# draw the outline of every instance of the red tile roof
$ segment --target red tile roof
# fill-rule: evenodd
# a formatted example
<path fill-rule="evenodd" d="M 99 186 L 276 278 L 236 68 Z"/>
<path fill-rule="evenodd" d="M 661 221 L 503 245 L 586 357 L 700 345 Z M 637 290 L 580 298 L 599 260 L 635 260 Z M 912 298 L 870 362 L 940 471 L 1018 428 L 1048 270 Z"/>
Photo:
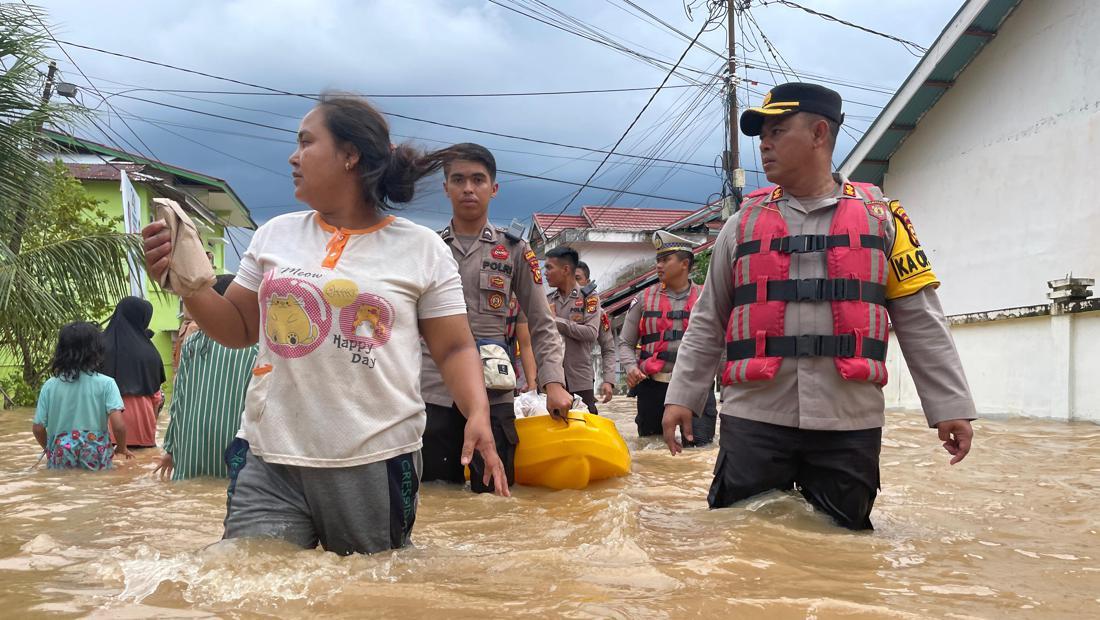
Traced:
<path fill-rule="evenodd" d="M 548 237 L 554 237 L 564 229 L 586 228 L 590 228 L 590 223 L 585 217 L 577 215 L 562 215 L 535 213 L 533 216 L 535 224 L 538 226 L 542 233 Z"/>
<path fill-rule="evenodd" d="M 695 213 L 691 210 L 667 209 L 632 208 L 593 206 L 584 206 L 581 213 L 590 223 L 590 227 L 597 228 L 630 231 L 655 231 Z"/>

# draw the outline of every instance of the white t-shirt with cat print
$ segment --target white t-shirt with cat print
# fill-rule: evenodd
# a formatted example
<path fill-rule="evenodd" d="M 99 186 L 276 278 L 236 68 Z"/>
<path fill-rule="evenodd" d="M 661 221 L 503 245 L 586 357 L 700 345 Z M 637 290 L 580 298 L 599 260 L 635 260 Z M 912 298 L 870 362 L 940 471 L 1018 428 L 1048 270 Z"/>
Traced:
<path fill-rule="evenodd" d="M 348 467 L 379 461 L 420 449 L 426 416 L 419 388 L 420 354 L 418 320 L 466 313 L 460 278 L 451 251 L 434 231 L 393 215 L 368 230 L 337 229 L 324 223 L 314 211 L 277 216 L 258 229 L 241 261 L 235 283 L 258 293 L 260 309 L 259 353 L 248 390 L 240 435 L 249 441 L 252 452 L 271 463 L 313 467 Z"/>

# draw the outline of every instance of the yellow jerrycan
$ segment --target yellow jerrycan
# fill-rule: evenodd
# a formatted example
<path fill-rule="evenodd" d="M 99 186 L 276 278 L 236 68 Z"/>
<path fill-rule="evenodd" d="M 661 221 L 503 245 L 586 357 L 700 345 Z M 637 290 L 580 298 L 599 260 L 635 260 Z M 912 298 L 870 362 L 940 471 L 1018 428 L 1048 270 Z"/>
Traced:
<path fill-rule="evenodd" d="M 584 489 L 593 481 L 628 475 L 631 468 L 631 457 L 627 446 L 611 419 L 580 411 L 570 411 L 565 420 L 554 419 L 549 414 L 516 419 L 516 429 L 519 439 L 515 456 L 515 481 L 519 484 L 557 489 Z"/>

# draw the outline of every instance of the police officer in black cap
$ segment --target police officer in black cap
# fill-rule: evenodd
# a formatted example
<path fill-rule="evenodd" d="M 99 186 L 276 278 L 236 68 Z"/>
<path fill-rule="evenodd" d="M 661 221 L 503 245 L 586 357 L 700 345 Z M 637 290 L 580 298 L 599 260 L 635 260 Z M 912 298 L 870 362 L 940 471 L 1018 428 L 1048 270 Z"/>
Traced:
<path fill-rule="evenodd" d="M 939 282 L 903 208 L 872 184 L 856 183 L 832 172 L 832 155 L 843 116 L 839 94 L 816 84 L 792 83 L 775 87 L 758 106 L 745 111 L 739 121 L 743 133 L 759 137 L 763 168 L 772 185 L 747 194 L 739 212 L 728 220 L 716 241 L 704 289 L 692 311 L 666 395 L 662 429 L 673 455 L 681 450 L 676 431 L 689 442 L 692 437 L 692 414 L 703 411 L 714 370 L 724 348 L 726 357 L 719 455 L 708 499 L 711 508 L 724 507 L 765 491 L 797 489 L 809 502 L 849 529 L 871 529 L 869 516 L 879 488 L 879 458 L 884 412 L 888 328 L 901 346 L 930 428 L 935 428 L 954 465 L 970 451 L 975 407 L 936 290 Z"/>

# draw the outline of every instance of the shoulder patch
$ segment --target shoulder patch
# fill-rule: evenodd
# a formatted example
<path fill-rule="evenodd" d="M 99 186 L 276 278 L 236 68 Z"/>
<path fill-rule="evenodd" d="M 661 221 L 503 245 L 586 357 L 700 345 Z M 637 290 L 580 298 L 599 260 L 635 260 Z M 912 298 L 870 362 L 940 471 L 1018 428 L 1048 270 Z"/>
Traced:
<path fill-rule="evenodd" d="M 886 219 L 889 208 L 886 202 L 882 201 L 869 201 L 864 203 L 868 211 L 872 216 L 881 221 Z"/>
<path fill-rule="evenodd" d="M 598 297 L 594 295 L 587 297 L 585 304 L 585 308 L 587 313 L 595 313 L 598 307 L 599 301 Z"/>
<path fill-rule="evenodd" d="M 542 285 L 542 274 L 535 252 L 531 250 L 527 250 L 523 256 L 524 259 L 527 263 L 531 272 L 534 283 L 538 285 Z"/>
<path fill-rule="evenodd" d="M 605 313 L 601 313 L 601 325 L 604 331 L 609 331 L 611 326 L 609 316 Z"/>
<path fill-rule="evenodd" d="M 916 247 L 920 246 L 914 227 L 909 217 L 899 201 L 890 201 L 889 206 L 895 217 L 906 231 L 913 246 Z"/>

